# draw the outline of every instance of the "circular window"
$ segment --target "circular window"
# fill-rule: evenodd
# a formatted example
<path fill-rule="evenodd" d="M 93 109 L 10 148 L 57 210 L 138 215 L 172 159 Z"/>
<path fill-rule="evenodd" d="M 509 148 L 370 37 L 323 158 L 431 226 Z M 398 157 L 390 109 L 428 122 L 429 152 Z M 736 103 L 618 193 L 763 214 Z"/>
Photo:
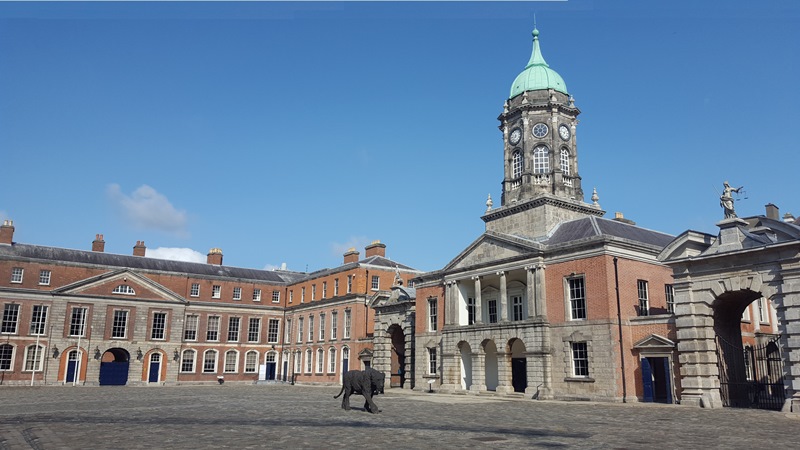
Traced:
<path fill-rule="evenodd" d="M 539 123 L 533 126 L 532 133 L 534 137 L 540 138 L 544 137 L 548 134 L 548 130 L 549 130 L 547 125 L 543 123 Z"/>

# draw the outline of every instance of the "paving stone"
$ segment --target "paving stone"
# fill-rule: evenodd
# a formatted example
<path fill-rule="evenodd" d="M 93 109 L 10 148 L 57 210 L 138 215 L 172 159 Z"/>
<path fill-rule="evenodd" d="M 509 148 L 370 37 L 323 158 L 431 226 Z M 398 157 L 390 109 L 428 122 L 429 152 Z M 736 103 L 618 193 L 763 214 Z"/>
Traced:
<path fill-rule="evenodd" d="M 393 389 L 375 399 L 383 413 L 376 415 L 363 412 L 360 396 L 351 401 L 355 408 L 348 412 L 341 410 L 341 399 L 332 399 L 340 390 L 336 387 L 273 385 L 227 385 L 219 386 L 105 387 L 46 386 L 0 388 L 0 449 L 163 448 L 175 449 L 220 448 L 375 448 L 414 449 L 435 446 L 450 448 L 493 448 L 555 447 L 588 449 L 677 448 L 750 448 L 767 445 L 776 448 L 794 448 L 800 418 L 778 412 L 737 409 L 710 410 L 677 405 L 655 405 L 541 401 L 507 397 L 434 394 Z"/>

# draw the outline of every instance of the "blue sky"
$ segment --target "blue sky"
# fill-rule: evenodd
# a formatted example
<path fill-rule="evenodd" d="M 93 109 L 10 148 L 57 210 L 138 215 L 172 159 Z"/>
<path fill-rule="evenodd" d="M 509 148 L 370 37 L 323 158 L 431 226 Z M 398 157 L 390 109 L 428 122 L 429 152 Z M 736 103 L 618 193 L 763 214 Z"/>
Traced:
<path fill-rule="evenodd" d="M 438 270 L 481 234 L 487 193 L 499 204 L 503 147 L 497 119 L 513 81 L 529 59 L 535 13 L 545 60 L 562 76 L 582 113 L 577 130 L 579 169 L 587 200 L 595 186 L 609 218 L 618 210 L 641 226 L 677 235 L 687 229 L 712 232 L 723 215 L 717 199 L 724 180 L 746 189 L 735 206 L 740 216 L 763 214 L 767 202 L 800 216 L 796 190 L 799 133 L 800 3 L 789 1 L 696 2 L 678 1 L 457 2 L 27 3 L 0 3 L 0 218 L 15 220 L 17 242 L 88 250 L 96 233 L 104 233 L 107 252 L 130 254 L 137 239 L 146 241 L 149 256 L 205 255 L 210 247 L 222 247 L 226 265 L 267 269 L 285 262 L 290 270 L 316 270 L 341 264 L 343 251 L 379 240 L 386 244 L 388 257 L 423 270 Z"/>

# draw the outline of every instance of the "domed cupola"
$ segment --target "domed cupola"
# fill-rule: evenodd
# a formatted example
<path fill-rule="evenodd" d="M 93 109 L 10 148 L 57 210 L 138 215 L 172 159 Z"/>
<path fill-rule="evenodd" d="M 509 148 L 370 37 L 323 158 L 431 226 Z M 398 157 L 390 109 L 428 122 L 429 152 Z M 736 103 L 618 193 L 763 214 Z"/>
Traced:
<path fill-rule="evenodd" d="M 509 98 L 512 98 L 526 91 L 543 90 L 551 89 L 569 95 L 564 81 L 560 75 L 549 67 L 542 55 L 538 37 L 539 33 L 538 29 L 534 29 L 532 33 L 533 37 L 533 47 L 532 54 L 528 63 L 524 70 L 517 76 L 512 85 Z"/>

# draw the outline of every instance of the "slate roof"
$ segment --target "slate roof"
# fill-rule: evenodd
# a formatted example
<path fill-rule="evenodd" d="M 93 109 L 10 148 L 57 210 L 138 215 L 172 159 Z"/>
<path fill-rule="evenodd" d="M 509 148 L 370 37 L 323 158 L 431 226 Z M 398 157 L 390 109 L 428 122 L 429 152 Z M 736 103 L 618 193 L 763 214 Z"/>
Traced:
<path fill-rule="evenodd" d="M 15 243 L 11 245 L 0 245 L 0 258 L 4 257 L 63 262 L 109 267 L 124 268 L 214 277 L 221 277 L 275 283 L 293 283 L 322 275 L 327 272 L 342 271 L 342 266 L 332 269 L 325 269 L 311 273 L 276 270 L 262 270 L 191 262 L 177 261 L 145 257 L 51 247 L 26 244 Z M 359 264 L 376 266 L 388 269 L 417 270 L 381 256 L 372 256 L 353 263 L 353 267 Z"/>
<path fill-rule="evenodd" d="M 235 278 L 274 283 L 290 283 L 306 277 L 305 273 L 285 271 L 272 271 L 242 268 L 199 263 L 167 260 L 148 257 L 144 257 L 78 250 L 16 243 L 12 245 L 0 245 L 0 257 L 22 258 L 38 260 L 65 262 L 103 266 L 188 274 L 203 276 Z"/>
<path fill-rule="evenodd" d="M 590 216 L 568 222 L 562 223 L 554 230 L 552 234 L 545 242 L 548 246 L 557 245 L 599 236 L 609 236 L 628 240 L 662 248 L 669 244 L 675 237 L 668 234 L 650 230 L 622 222 Z"/>

